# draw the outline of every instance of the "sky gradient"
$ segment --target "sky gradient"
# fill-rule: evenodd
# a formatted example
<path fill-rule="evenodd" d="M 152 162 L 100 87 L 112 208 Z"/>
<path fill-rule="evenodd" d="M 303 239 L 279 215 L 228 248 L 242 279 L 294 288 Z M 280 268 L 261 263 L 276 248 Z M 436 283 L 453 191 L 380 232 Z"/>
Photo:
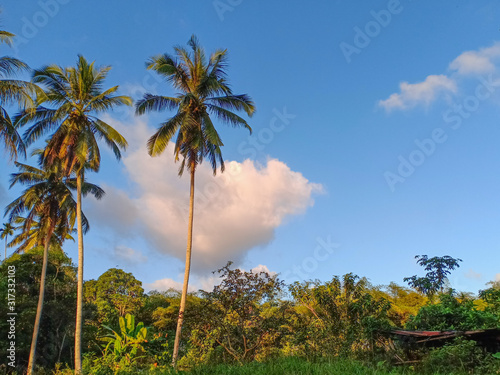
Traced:
<path fill-rule="evenodd" d="M 205 164 L 197 171 L 193 260 L 193 288 L 210 288 L 214 281 L 211 272 L 231 260 L 246 270 L 258 267 L 282 274 L 286 282 L 309 279 L 327 280 L 349 272 L 368 277 L 373 284 L 403 283 L 404 277 L 423 273 L 415 263 L 414 255 L 448 255 L 463 259 L 462 267 L 449 277 L 453 288 L 477 293 L 489 281 L 500 278 L 500 70 L 500 10 L 494 1 L 333 1 L 329 2 L 220 0 L 193 3 L 162 0 L 109 2 L 105 1 L 43 0 L 36 2 L 9 1 L 2 4 L 1 27 L 18 35 L 14 49 L 3 45 L 1 54 L 16 56 L 35 68 L 48 64 L 74 65 L 79 53 L 99 65 L 112 65 L 106 86 L 120 85 L 120 92 L 138 99 L 146 92 L 174 95 L 173 89 L 144 67 L 148 57 L 172 51 L 175 45 L 185 45 L 192 34 L 196 34 L 208 53 L 218 48 L 228 48 L 230 82 L 235 93 L 248 93 L 256 103 L 258 113 L 249 120 L 253 134 L 218 124 L 225 145 L 222 151 L 229 170 L 214 178 Z M 181 285 L 187 229 L 189 176 L 178 178 L 171 145 L 161 158 L 149 158 L 144 144 L 159 123 L 172 115 L 167 112 L 136 117 L 130 108 L 108 114 L 105 118 L 125 135 L 130 145 L 121 162 L 115 161 L 109 151 L 104 151 L 101 172 L 88 177 L 107 192 L 102 201 L 84 200 L 84 210 L 92 225 L 85 238 L 85 279 L 95 278 L 113 266 L 131 272 L 150 289 Z M 8 177 L 15 169 L 4 162 L 0 167 L 0 205 L 6 206 L 20 191 L 8 188 Z M 76 260 L 76 244 L 68 243 L 64 249 Z"/>

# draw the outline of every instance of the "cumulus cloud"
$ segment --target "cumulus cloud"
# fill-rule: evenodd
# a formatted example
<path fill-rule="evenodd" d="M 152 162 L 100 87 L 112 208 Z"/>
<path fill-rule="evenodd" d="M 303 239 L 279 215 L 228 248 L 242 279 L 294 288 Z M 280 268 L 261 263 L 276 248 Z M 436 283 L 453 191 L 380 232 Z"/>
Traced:
<path fill-rule="evenodd" d="M 462 75 L 492 73 L 495 69 L 495 61 L 500 55 L 500 43 L 496 42 L 493 46 L 480 49 L 476 51 L 466 51 L 459 56 L 450 64 L 449 68 Z"/>
<path fill-rule="evenodd" d="M 265 265 L 259 265 L 251 269 L 251 272 L 254 273 L 258 273 L 263 272 L 267 273 L 271 276 L 277 275 L 277 273 L 273 271 L 270 271 L 268 267 Z"/>
<path fill-rule="evenodd" d="M 109 227 L 120 237 L 126 237 L 137 233 L 138 228 L 141 224 L 138 220 L 138 210 L 135 203 L 129 198 L 130 194 L 118 189 L 103 184 L 102 187 L 106 193 L 99 203 L 93 200 L 88 200 L 88 208 L 84 207 L 85 211 L 91 222 L 105 223 Z M 118 220 L 115 218 L 121 218 Z"/>
<path fill-rule="evenodd" d="M 500 58 L 500 42 L 496 42 L 492 46 L 470 51 L 463 52 L 449 64 L 449 74 L 431 75 L 427 76 L 423 82 L 413 83 L 404 82 L 400 83 L 400 88 L 399 92 L 391 94 L 388 98 L 378 102 L 378 105 L 383 108 L 388 112 L 395 110 L 407 110 L 420 105 L 428 106 L 437 99 L 442 97 L 446 98 L 457 93 L 458 87 L 467 76 L 493 73 L 497 67 L 497 63 Z"/>
<path fill-rule="evenodd" d="M 163 279 L 157 280 L 152 283 L 148 283 L 144 284 L 145 290 L 149 291 L 153 290 L 160 291 L 167 291 L 172 289 L 177 291 L 181 291 L 183 287 L 183 282 L 178 282 L 170 278 L 165 278 Z M 188 292 L 194 292 L 198 290 L 195 285 L 188 285 Z"/>
<path fill-rule="evenodd" d="M 420 104 L 429 105 L 440 94 L 444 94 L 455 93 L 457 90 L 456 82 L 452 79 L 444 75 L 430 75 L 422 82 L 411 84 L 407 82 L 400 83 L 400 93 L 395 93 L 391 95 L 387 99 L 379 101 L 379 105 L 389 112 L 395 109 L 403 110 L 412 108 Z"/>
<path fill-rule="evenodd" d="M 130 265 L 133 265 L 139 263 L 144 263 L 147 261 L 147 257 L 142 254 L 141 252 L 128 247 L 119 245 L 114 248 L 114 256 L 115 258 L 124 262 Z"/>
<path fill-rule="evenodd" d="M 201 290 L 209 292 L 213 290 L 214 286 L 219 285 L 221 281 L 221 277 L 216 273 L 213 273 L 209 276 L 198 276 L 196 275 L 190 279 L 190 283 L 188 288 L 189 292 L 194 292 Z M 157 280 L 152 283 L 145 284 L 145 289 L 148 290 L 166 291 L 170 289 L 181 291 L 183 286 L 182 282 L 176 281 L 171 278 L 165 278 L 163 279 Z M 250 272 L 254 273 L 267 272 L 271 277 L 278 274 L 274 271 L 270 271 L 266 265 L 258 265 L 250 270 Z M 179 280 L 182 280 L 183 274 L 179 275 Z M 243 268 L 242 271 L 246 271 Z"/>
<path fill-rule="evenodd" d="M 497 275 L 496 273 L 495 280 L 495 281 L 499 281 L 500 283 L 500 273 L 498 273 Z"/>
<path fill-rule="evenodd" d="M 470 268 L 466 274 L 465 272 L 465 277 L 469 279 L 481 280 L 480 279 L 482 278 L 482 274 L 478 273 L 471 269 Z"/>
<path fill-rule="evenodd" d="M 209 163 L 203 163 L 198 167 L 196 175 L 195 210 L 193 244 L 193 271 L 213 270 L 223 265 L 229 260 L 239 263 L 251 248 L 268 244 L 273 239 L 275 230 L 291 216 L 303 214 L 313 203 L 312 195 L 322 191 L 322 186 L 308 181 L 301 173 L 292 171 L 286 164 L 278 160 L 270 159 L 264 166 L 248 159 L 242 162 L 226 161 L 226 171 L 214 177 Z M 132 233 L 130 227 L 135 225 L 136 233 L 149 241 L 157 251 L 184 260 L 186 243 L 189 200 L 189 173 L 180 179 L 177 174 L 178 164 L 173 163 L 173 144 L 169 145 L 164 155 L 152 159 L 145 150 L 146 139 L 152 132 L 144 122 L 138 121 L 133 127 L 113 123 L 129 140 L 132 148 L 123 159 L 129 177 L 137 186 L 134 197 L 117 188 L 107 187 L 107 198 L 99 203 L 99 210 L 108 214 L 96 218 L 103 225 L 107 225 L 123 234 Z"/>

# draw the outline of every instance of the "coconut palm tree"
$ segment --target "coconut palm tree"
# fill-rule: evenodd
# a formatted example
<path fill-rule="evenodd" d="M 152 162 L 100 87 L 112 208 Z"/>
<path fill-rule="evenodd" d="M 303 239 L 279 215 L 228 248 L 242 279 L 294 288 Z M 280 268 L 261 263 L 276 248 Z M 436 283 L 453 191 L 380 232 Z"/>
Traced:
<path fill-rule="evenodd" d="M 37 241 L 44 249 L 39 296 L 34 326 L 27 373 L 31 375 L 34 368 L 37 342 L 45 291 L 45 284 L 49 247 L 54 233 L 70 233 L 75 225 L 77 213 L 77 206 L 70 189 L 75 187 L 68 178 L 63 178 L 59 169 L 45 170 L 15 162 L 20 172 L 11 175 L 11 187 L 17 184 L 29 185 L 21 195 L 6 207 L 6 212 L 9 216 L 10 222 L 14 222 L 21 214 L 26 213 L 23 225 L 23 232 L 30 232 L 35 221 L 38 228 Z M 85 190 L 93 194 L 98 198 L 102 197 L 103 192 L 98 186 L 87 184 Z M 84 225 L 82 229 L 87 230 L 89 225 Z"/>
<path fill-rule="evenodd" d="M 81 373 L 81 347 L 84 255 L 82 221 L 82 186 L 85 170 L 98 171 L 100 166 L 100 152 L 97 140 L 102 139 L 113 151 L 117 159 L 121 159 L 121 150 L 126 150 L 127 142 L 122 135 L 98 116 L 120 105 L 132 105 L 132 99 L 127 96 L 115 95 L 118 85 L 104 91 L 103 84 L 111 67 L 97 67 L 79 55 L 76 67 L 63 68 L 56 65 L 50 65 L 34 71 L 32 81 L 44 88 L 44 95 L 35 111 L 24 111 L 15 121 L 20 126 L 29 123 L 33 123 L 24 134 L 25 143 L 30 144 L 48 131 L 55 129 L 54 133 L 49 138 L 42 157 L 42 164 L 47 168 L 60 161 L 64 175 L 74 174 L 76 178 L 78 251 L 77 305 L 75 339 L 75 373 Z"/>
<path fill-rule="evenodd" d="M 8 243 L 7 247 L 16 247 L 15 253 L 19 254 L 35 247 L 41 246 L 43 247 L 44 236 L 42 235 L 42 231 L 38 222 L 34 220 L 29 230 L 23 231 L 18 234 Z M 49 248 L 62 248 L 63 243 L 68 240 L 74 241 L 74 238 L 66 231 L 57 230 L 57 227 L 50 240 Z M 23 228 L 26 218 L 21 216 L 14 219 L 14 223 L 18 226 L 16 229 Z M 74 228 L 72 232 L 77 232 Z"/>
<path fill-rule="evenodd" d="M 5 239 L 5 252 L 4 261 L 7 257 L 7 251 L 8 237 L 13 235 L 14 233 L 15 227 L 10 223 L 4 223 L 2 229 L 0 229 L 0 239 Z"/>
<path fill-rule="evenodd" d="M 173 355 L 173 366 L 175 367 L 177 359 L 184 314 L 190 273 L 193 226 L 195 172 L 198 165 L 207 157 L 215 175 L 218 167 L 224 172 L 224 162 L 221 151 L 222 141 L 211 118 L 215 118 L 234 127 L 243 127 L 251 132 L 251 128 L 244 119 L 232 111 L 244 110 L 251 117 L 255 110 L 254 104 L 248 95 L 234 95 L 226 80 L 227 55 L 226 50 L 216 50 L 207 60 L 204 49 L 200 46 L 196 37 L 192 36 L 188 42 L 189 50 L 179 46 L 174 48 L 175 55 L 165 54 L 151 58 L 147 63 L 147 69 L 153 70 L 167 80 L 177 92 L 175 97 L 147 94 L 136 103 L 136 115 L 152 111 L 174 110 L 175 114 L 160 125 L 147 144 L 148 152 L 151 156 L 161 155 L 173 137 L 177 134 L 174 149 L 175 161 L 181 160 L 179 175 L 187 168 L 190 173 L 190 201 L 185 271 Z"/>
<path fill-rule="evenodd" d="M 5 106 L 12 105 L 17 105 L 23 108 L 27 108 L 33 105 L 32 95 L 36 94 L 39 90 L 34 84 L 20 80 L 6 78 L 20 72 L 29 70 L 28 65 L 21 61 L 15 58 L 6 56 L 0 57 L 0 137 L 4 144 L 6 149 L 10 154 L 11 159 L 17 159 L 18 153 L 24 156 L 26 155 L 25 147 L 21 137 L 18 132 L 16 127 L 7 112 Z M 15 35 L 6 31 L 0 31 L 0 44 L 4 43 L 10 46 Z"/>

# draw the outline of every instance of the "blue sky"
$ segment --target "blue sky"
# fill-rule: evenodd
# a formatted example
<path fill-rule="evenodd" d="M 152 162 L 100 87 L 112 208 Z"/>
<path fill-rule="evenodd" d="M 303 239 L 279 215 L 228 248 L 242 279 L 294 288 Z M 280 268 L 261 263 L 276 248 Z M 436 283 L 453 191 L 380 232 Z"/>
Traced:
<path fill-rule="evenodd" d="M 46 64 L 73 65 L 79 53 L 101 65 L 112 65 L 107 85 L 120 85 L 122 93 L 138 98 L 146 91 L 173 95 L 172 88 L 144 69 L 146 59 L 185 43 L 195 33 L 208 53 L 219 47 L 228 48 L 230 59 L 229 74 L 234 92 L 251 94 L 258 111 L 250 121 L 254 135 L 219 124 L 229 171 L 214 179 L 205 165 L 198 171 L 193 280 L 194 287 L 210 287 L 211 271 L 231 260 L 245 269 L 259 268 L 281 273 L 287 282 L 306 279 L 325 279 L 350 272 L 367 277 L 375 284 L 387 284 L 421 272 L 414 260 L 415 254 L 448 255 L 463 259 L 462 267 L 449 278 L 456 289 L 475 292 L 500 275 L 500 194 L 500 130 L 498 126 L 500 115 L 500 49 L 499 10 L 494 1 L 425 2 L 421 1 L 334 1 L 328 2 L 223 0 L 196 2 L 151 1 L 140 3 L 127 0 L 119 2 L 60 0 L 43 0 L 36 2 L 4 2 L 1 27 L 18 35 L 15 47 L 1 53 L 16 56 L 35 68 Z M 188 177 L 177 178 L 170 147 L 163 157 L 152 159 L 146 154 L 145 141 L 167 113 L 136 117 L 128 110 L 112 112 L 106 119 L 126 135 L 131 146 L 120 163 L 104 152 L 101 172 L 89 178 L 104 187 L 108 195 L 100 202 L 86 200 L 83 205 L 93 227 L 85 238 L 86 256 L 85 279 L 96 278 L 107 269 L 115 266 L 131 272 L 149 288 L 176 286 L 182 280 L 187 222 Z M 12 165 L 1 164 L 0 201 L 2 207 L 16 196 L 17 190 L 7 191 Z M 66 251 L 76 260 L 76 245 L 67 244 Z"/>

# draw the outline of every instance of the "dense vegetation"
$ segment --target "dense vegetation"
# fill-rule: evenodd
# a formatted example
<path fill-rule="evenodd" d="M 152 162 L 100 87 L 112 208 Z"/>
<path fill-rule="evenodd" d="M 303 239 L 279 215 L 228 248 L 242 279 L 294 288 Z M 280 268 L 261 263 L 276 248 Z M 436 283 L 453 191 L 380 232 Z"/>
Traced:
<path fill-rule="evenodd" d="M 336 276 L 326 282 L 311 280 L 286 285 L 277 275 L 234 269 L 230 263 L 216 271 L 221 281 L 211 290 L 188 294 L 193 228 L 194 179 L 197 166 L 207 158 L 214 173 L 225 170 L 221 150 L 223 144 L 212 120 L 252 130 L 245 120 L 234 112 L 242 111 L 251 117 L 256 107 L 249 96 L 233 94 L 226 77 L 226 50 L 217 50 L 207 58 L 196 37 L 188 41 L 189 50 L 176 46 L 174 56 L 164 54 L 150 59 L 146 66 L 163 77 L 178 93 L 173 97 L 147 94 L 135 104 L 137 115 L 152 111 L 175 110 L 175 114 L 160 125 L 145 147 L 152 157 L 161 154 L 175 137 L 174 158 L 180 162 L 179 175 L 186 169 L 190 172 L 190 209 L 183 290 L 145 292 L 140 281 L 131 274 L 115 268 L 108 270 L 96 280 L 83 281 L 84 235 L 91 226 L 82 211 L 82 197 L 91 194 L 100 199 L 105 192 L 87 180 L 88 175 L 100 169 L 100 141 L 110 148 L 118 160 L 128 144 L 125 138 L 103 120 L 103 114 L 118 106 L 133 104 L 130 97 L 116 95 L 119 86 L 105 88 L 105 80 L 111 67 L 99 67 L 79 55 L 75 67 L 46 66 L 32 71 L 20 59 L 0 57 L 0 138 L 18 171 L 11 176 L 11 184 L 26 187 L 6 208 L 7 222 L 0 231 L 5 244 L 5 256 L 0 268 L 0 300 L 11 302 L 0 306 L 0 316 L 7 317 L 14 308 L 9 296 L 15 288 L 16 300 L 15 362 L 0 365 L 0 371 L 7 373 L 83 373 L 100 375 L 115 374 L 171 374 L 182 371 L 198 374 L 237 374 L 334 373 L 345 374 L 462 373 L 491 374 L 500 372 L 500 354 L 462 336 L 440 348 L 425 347 L 394 341 L 391 333 L 395 328 L 464 331 L 500 327 L 500 285 L 494 284 L 476 296 L 456 292 L 446 287 L 447 276 L 459 266 L 460 258 L 416 256 L 427 272 L 425 276 L 405 278 L 411 289 L 394 284 L 384 287 L 372 286 L 367 279 L 351 274 Z M 64 252 L 64 244 L 75 232 L 78 244 L 78 261 L 76 265 Z M 17 162 L 33 144 L 42 144 L 44 148 L 32 150 L 32 164 Z M 29 82 L 11 78 L 18 71 L 31 71 L 31 78 Z M 14 35 L 0 30 L 0 41 L 9 44 Z M 0 352 L 9 353 L 11 342 L 1 338 Z M 1 318 L 1 332 L 10 332 L 10 320 Z M 7 258 L 7 247 L 15 251 Z"/>
<path fill-rule="evenodd" d="M 493 284 L 477 296 L 459 294 L 449 289 L 439 293 L 432 300 L 420 292 L 394 284 L 384 287 L 373 286 L 365 279 L 349 274 L 325 282 L 309 281 L 285 285 L 278 276 L 235 269 L 229 264 L 215 272 L 220 276 L 220 283 L 211 290 L 189 294 L 179 355 L 178 370 L 190 370 L 194 373 L 287 373 L 282 371 L 320 374 L 324 373 L 367 374 L 405 373 L 413 368 L 420 373 L 477 373 L 492 374 L 500 370 L 500 361 L 473 341 L 460 339 L 439 348 L 411 348 L 391 339 L 389 332 L 396 328 L 427 330 L 469 330 L 500 327 L 500 284 Z M 109 269 L 96 280 L 85 281 L 84 289 L 83 369 L 85 373 L 98 374 L 172 373 L 171 363 L 181 292 L 173 290 L 144 292 L 141 282 L 131 274 L 119 269 Z M 49 253 L 44 313 L 40 324 L 38 365 L 42 368 L 62 371 L 74 361 L 74 311 L 77 287 L 76 268 L 58 247 L 54 246 Z M 11 255 L 0 267 L 3 275 L 9 266 L 15 266 L 18 292 L 18 324 L 17 350 L 19 371 L 26 367 L 36 307 L 43 248 L 37 247 L 23 253 Z M 0 287 L 0 298 L 6 299 L 7 283 L 3 278 Z M 419 360 L 421 362 L 394 367 L 401 359 L 405 361 Z M 0 325 L 2 332 L 7 330 L 7 321 L 1 320 Z M 1 340 L 0 350 L 5 353 L 8 343 Z M 0 315 L 8 313 L 2 304 Z"/>

